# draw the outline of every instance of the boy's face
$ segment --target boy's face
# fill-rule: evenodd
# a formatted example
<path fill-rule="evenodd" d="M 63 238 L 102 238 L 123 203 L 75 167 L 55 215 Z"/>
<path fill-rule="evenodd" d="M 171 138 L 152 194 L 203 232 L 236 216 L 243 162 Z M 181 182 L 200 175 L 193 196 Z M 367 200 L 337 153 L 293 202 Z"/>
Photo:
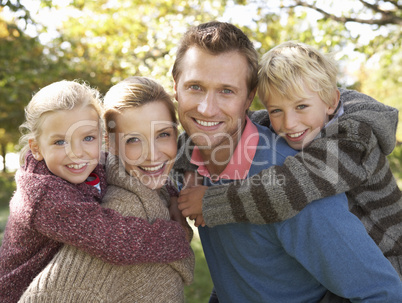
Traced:
<path fill-rule="evenodd" d="M 99 161 L 100 147 L 101 142 L 100 138 L 99 117 L 96 111 L 92 107 L 88 106 L 83 108 L 77 108 L 70 110 L 60 110 L 55 112 L 44 114 L 41 126 L 41 133 L 38 140 L 30 140 L 30 148 L 36 160 L 44 160 L 49 170 L 57 176 L 74 184 L 78 184 L 84 182 L 97 165 Z"/>
<path fill-rule="evenodd" d="M 269 100 L 266 104 L 272 126 L 275 132 L 286 140 L 287 142 L 293 149 L 300 150 L 304 147 L 307 147 L 329 120 L 329 116 L 334 113 L 339 99 L 336 94 L 334 97 L 334 105 L 330 106 L 323 102 L 317 93 L 312 91 L 305 87 L 305 92 L 308 97 L 306 99 L 296 100 L 290 100 L 276 94 L 272 94 Z"/>
<path fill-rule="evenodd" d="M 161 188 L 165 184 L 169 173 L 173 166 L 177 152 L 177 133 L 168 109 L 166 105 L 161 101 L 154 101 L 136 108 L 127 108 L 115 116 L 115 133 L 109 134 L 109 142 L 114 145 L 113 153 L 119 156 L 120 160 L 123 164 L 127 173 L 137 178 L 147 187 L 153 189 Z"/>

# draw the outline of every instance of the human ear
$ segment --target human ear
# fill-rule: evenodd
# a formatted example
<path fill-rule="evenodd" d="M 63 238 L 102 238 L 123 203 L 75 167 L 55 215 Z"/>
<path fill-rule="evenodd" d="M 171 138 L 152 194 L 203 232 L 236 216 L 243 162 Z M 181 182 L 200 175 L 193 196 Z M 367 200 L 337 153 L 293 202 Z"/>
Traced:
<path fill-rule="evenodd" d="M 175 80 L 174 83 L 174 96 L 176 101 L 178 101 L 177 90 L 177 84 Z"/>
<path fill-rule="evenodd" d="M 327 112 L 328 115 L 333 115 L 336 110 L 338 106 L 340 98 L 340 91 L 337 89 L 336 89 L 333 95 L 333 100 L 332 105 L 328 107 Z"/>
<path fill-rule="evenodd" d="M 252 103 L 254 99 L 257 89 L 256 87 L 255 89 L 254 89 L 249 93 L 246 103 L 246 110 L 248 110 Z"/>
<path fill-rule="evenodd" d="M 28 141 L 29 147 L 32 153 L 34 158 L 38 161 L 39 161 L 43 160 L 43 156 L 40 151 L 40 149 L 38 143 L 35 139 L 29 139 Z"/>

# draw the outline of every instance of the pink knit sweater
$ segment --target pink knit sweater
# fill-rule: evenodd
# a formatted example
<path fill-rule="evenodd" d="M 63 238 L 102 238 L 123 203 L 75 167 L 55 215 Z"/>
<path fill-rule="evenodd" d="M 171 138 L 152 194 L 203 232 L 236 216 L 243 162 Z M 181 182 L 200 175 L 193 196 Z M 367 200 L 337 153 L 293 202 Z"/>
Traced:
<path fill-rule="evenodd" d="M 152 224 L 143 219 L 131 217 L 124 217 L 113 210 L 100 207 L 101 196 L 97 189 L 85 183 L 74 185 L 52 174 L 47 168 L 43 161 L 36 161 L 30 153 L 26 159 L 26 165 L 16 173 L 17 190 L 10 203 L 10 214 L 0 252 L 0 303 L 16 302 L 33 279 L 48 263 L 59 250 L 63 243 L 78 247 L 88 253 L 110 263 L 117 264 L 131 264 L 147 262 L 167 263 L 190 256 L 191 252 L 183 230 L 177 222 L 157 220 Z M 100 177 L 102 193 L 106 190 L 105 172 L 103 166 L 98 166 L 94 172 Z"/>

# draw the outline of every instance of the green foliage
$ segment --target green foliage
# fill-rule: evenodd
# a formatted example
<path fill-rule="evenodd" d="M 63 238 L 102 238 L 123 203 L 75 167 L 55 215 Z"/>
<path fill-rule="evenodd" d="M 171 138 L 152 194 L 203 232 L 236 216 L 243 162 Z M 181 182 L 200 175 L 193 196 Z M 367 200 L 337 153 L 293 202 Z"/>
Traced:
<path fill-rule="evenodd" d="M 0 189 L 1 187 L 0 194 L 0 244 L 3 237 L 3 235 L 5 227 L 9 213 L 9 202 L 15 190 L 15 186 L 14 175 L 12 174 L 6 174 L 2 173 L 1 175 L 0 173 Z"/>
<path fill-rule="evenodd" d="M 57 43 L 64 44 L 63 55 L 71 64 L 71 69 L 77 72 L 88 73 L 87 80 L 105 93 L 110 86 L 129 76 L 136 75 L 141 75 L 153 77 L 167 87 L 172 87 L 170 71 L 175 55 L 175 48 L 184 32 L 189 26 L 217 18 L 223 11 L 225 2 L 220 5 L 213 1 L 182 1 L 176 0 L 154 1 L 139 1 L 123 0 L 116 2 L 104 1 L 73 1 L 72 6 L 77 8 L 74 14 L 70 16 L 59 31 L 61 35 Z"/>
<path fill-rule="evenodd" d="M 41 62 L 42 47 L 36 39 L 27 36 L 13 24 L 10 24 L 0 19 L 0 102 L 0 144 L 11 142 L 17 143 L 18 137 L 18 126 L 23 122 L 23 108 L 29 100 L 33 90 L 38 84 L 37 76 L 41 69 Z"/>
<path fill-rule="evenodd" d="M 402 190 L 402 144 L 398 144 L 395 148 L 393 152 L 388 156 L 388 158 L 390 165 L 392 171 L 397 180 L 398 185 Z"/>
<path fill-rule="evenodd" d="M 56 57 L 52 56 L 52 51 L 45 52 L 46 47 L 42 45 L 37 37 L 31 37 L 24 33 L 17 25 L 18 19 L 11 22 L 2 18 L 1 12 L 4 8 L 0 7 L 0 146 L 3 151 L 8 143 L 17 144 L 20 134 L 18 129 L 24 119 L 24 108 L 30 100 L 33 93 L 49 83 L 56 77 L 60 70 L 64 70 L 66 65 L 58 61 Z"/>
<path fill-rule="evenodd" d="M 191 303 L 203 303 L 208 302 L 213 286 L 208 267 L 205 258 L 200 240 L 197 233 L 195 231 L 195 235 L 191 243 L 191 246 L 194 252 L 196 261 L 195 266 L 194 282 L 190 285 L 185 287 L 185 294 L 186 302 Z"/>
<path fill-rule="evenodd" d="M 372 59 L 372 64 L 362 66 L 358 77 L 360 84 L 361 91 L 386 104 L 396 108 L 399 110 L 399 121 L 402 121 L 402 104 L 401 100 L 402 90 L 402 53 L 397 49 L 387 49 L 380 52 L 374 57 Z M 402 123 L 400 122 L 398 126 L 397 137 L 398 142 L 402 142 Z M 398 47 L 402 47 L 401 42 L 399 42 Z"/>

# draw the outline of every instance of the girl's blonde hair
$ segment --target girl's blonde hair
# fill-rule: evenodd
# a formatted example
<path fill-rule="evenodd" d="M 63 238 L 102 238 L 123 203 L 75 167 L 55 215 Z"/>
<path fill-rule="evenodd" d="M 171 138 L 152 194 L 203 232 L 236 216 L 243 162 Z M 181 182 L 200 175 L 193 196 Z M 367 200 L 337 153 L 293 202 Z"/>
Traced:
<path fill-rule="evenodd" d="M 290 41 L 283 43 L 264 54 L 261 60 L 258 76 L 259 80 L 258 89 L 258 96 L 265 106 L 271 95 L 275 93 L 290 100 L 303 99 L 307 97 L 304 91 L 304 86 L 317 93 L 323 102 L 329 105 L 334 105 L 334 94 L 337 89 L 337 79 L 338 69 L 335 61 L 330 55 L 324 55 L 311 46 Z"/>
<path fill-rule="evenodd" d="M 142 106 L 145 104 L 156 101 L 163 102 L 167 106 L 173 123 L 175 128 L 177 127 L 177 121 L 176 112 L 172 96 L 168 94 L 162 86 L 155 81 L 149 78 L 136 76 L 129 77 L 113 86 L 105 95 L 103 104 L 104 108 L 103 119 L 105 124 L 105 128 L 108 133 L 113 133 L 115 124 L 114 121 L 115 115 L 127 108 L 138 107 Z"/>
<path fill-rule="evenodd" d="M 29 150 L 29 140 L 34 139 L 38 140 L 38 139 L 41 134 L 41 125 L 45 114 L 61 110 L 70 110 L 79 107 L 91 106 L 96 110 L 99 116 L 101 116 L 100 95 L 99 91 L 91 87 L 87 84 L 83 82 L 62 80 L 51 84 L 39 90 L 33 97 L 25 109 L 25 122 L 19 127 L 22 134 L 20 141 L 20 146 L 22 146 L 20 157 L 20 163 L 24 164 L 26 154 Z"/>

